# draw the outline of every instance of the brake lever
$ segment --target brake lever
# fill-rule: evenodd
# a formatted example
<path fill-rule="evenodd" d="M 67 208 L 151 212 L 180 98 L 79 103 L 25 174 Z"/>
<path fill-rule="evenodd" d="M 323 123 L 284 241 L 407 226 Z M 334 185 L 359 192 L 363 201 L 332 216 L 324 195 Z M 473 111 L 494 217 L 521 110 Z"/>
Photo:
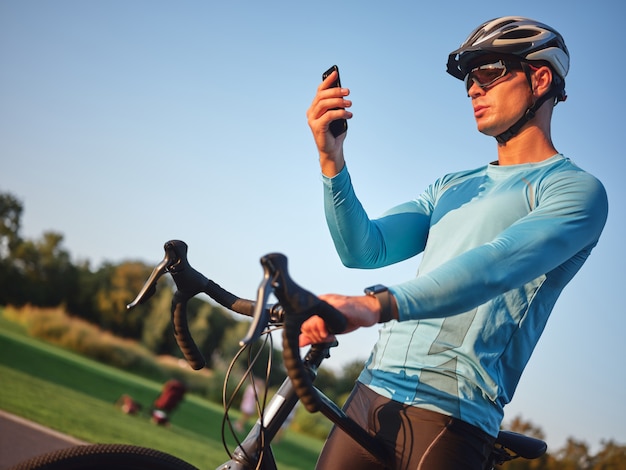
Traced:
<path fill-rule="evenodd" d="M 278 253 L 272 253 L 265 256 L 261 259 L 261 264 L 269 271 L 272 278 L 272 288 L 281 305 L 286 309 L 291 310 L 291 319 L 296 318 L 300 323 L 310 317 L 312 312 L 322 318 L 325 322 L 329 332 L 335 334 L 342 333 L 346 327 L 346 319 L 341 313 L 314 294 L 300 286 L 290 277 L 288 269 L 288 262 L 285 255 Z"/>
<path fill-rule="evenodd" d="M 267 279 L 271 279 L 271 286 L 275 295 L 285 311 L 283 337 L 283 352 L 284 364 L 296 392 L 306 409 L 310 412 L 319 411 L 323 406 L 323 400 L 313 385 L 313 371 L 304 364 L 300 356 L 299 339 L 302 323 L 313 315 L 318 315 L 325 321 L 328 331 L 335 334 L 345 331 L 346 320 L 342 313 L 312 293 L 303 288 L 294 282 L 289 275 L 287 258 L 283 254 L 277 253 L 272 253 L 265 256 L 261 259 Z"/>
<path fill-rule="evenodd" d="M 270 267 L 262 263 L 264 273 L 263 274 L 263 278 L 257 290 L 257 297 L 253 314 L 253 320 L 245 337 L 239 342 L 240 346 L 244 346 L 250 344 L 258 339 L 268 323 L 271 316 L 270 310 L 266 306 L 269 298 L 272 292 L 272 286 L 274 277 Z"/>
<path fill-rule="evenodd" d="M 129 310 L 138 304 L 144 302 L 155 293 L 157 280 L 165 273 L 170 273 L 177 288 L 174 294 L 171 307 L 172 323 L 174 330 L 174 336 L 179 347 L 192 368 L 199 370 L 205 366 L 205 360 L 193 339 L 189 330 L 186 312 L 187 301 L 196 295 L 207 290 L 210 282 L 206 277 L 192 267 L 187 260 L 187 244 L 179 240 L 170 240 L 164 244 L 165 255 L 164 259 L 153 271 L 150 277 L 135 300 L 126 306 Z"/>
<path fill-rule="evenodd" d="M 144 303 L 156 293 L 156 285 L 160 277 L 171 270 L 179 262 L 179 258 L 174 250 L 167 249 L 168 245 L 167 243 L 165 246 L 165 254 L 164 258 L 154 269 L 146 282 L 135 299 L 125 307 L 129 310 L 136 306 Z"/>

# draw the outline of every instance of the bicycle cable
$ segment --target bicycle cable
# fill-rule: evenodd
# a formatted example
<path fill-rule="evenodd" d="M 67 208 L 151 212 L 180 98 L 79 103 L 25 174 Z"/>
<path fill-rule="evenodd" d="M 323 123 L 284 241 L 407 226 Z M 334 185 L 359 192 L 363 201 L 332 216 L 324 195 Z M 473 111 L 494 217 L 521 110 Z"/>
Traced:
<path fill-rule="evenodd" d="M 273 365 L 273 358 L 272 354 L 274 347 L 272 332 L 279 330 L 282 327 L 273 327 L 265 330 L 262 334 L 265 340 L 243 345 L 236 354 L 226 370 L 222 394 L 222 399 L 224 410 L 222 422 L 222 444 L 230 459 L 234 459 L 235 457 L 226 440 L 227 435 L 226 427 L 235 441 L 236 448 L 240 450 L 249 463 L 257 459 L 256 468 L 260 470 L 263 459 L 263 454 L 266 447 L 265 439 L 264 414 L 266 405 L 268 401 L 268 392 L 270 380 L 270 375 Z M 245 383 L 249 379 L 254 384 L 254 373 L 253 369 L 266 350 L 268 354 L 264 380 L 265 386 L 261 397 L 254 385 L 254 399 L 260 424 L 259 441 L 260 454 L 255 457 L 248 455 L 236 431 L 230 418 L 229 413 Z M 231 377 L 245 352 L 248 354 L 246 368 L 229 396 L 228 385 Z M 253 354 L 254 345 L 260 345 L 259 349 Z"/>

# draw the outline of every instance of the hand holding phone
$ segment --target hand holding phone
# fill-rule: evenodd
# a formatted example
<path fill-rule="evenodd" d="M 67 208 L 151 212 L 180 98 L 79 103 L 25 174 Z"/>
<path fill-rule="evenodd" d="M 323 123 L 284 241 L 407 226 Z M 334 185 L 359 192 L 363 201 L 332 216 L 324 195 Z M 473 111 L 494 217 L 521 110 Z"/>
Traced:
<path fill-rule="evenodd" d="M 331 122 L 329 128 L 330 132 L 335 138 L 342 134 L 346 132 L 348 127 L 346 119 L 339 119 Z M 337 78 L 331 85 L 331 87 L 341 87 L 340 77 L 339 76 L 339 71 L 338 66 L 334 65 L 322 74 L 322 79 L 325 80 L 333 71 L 337 71 Z M 335 109 L 344 109 L 342 108 L 332 108 Z"/>

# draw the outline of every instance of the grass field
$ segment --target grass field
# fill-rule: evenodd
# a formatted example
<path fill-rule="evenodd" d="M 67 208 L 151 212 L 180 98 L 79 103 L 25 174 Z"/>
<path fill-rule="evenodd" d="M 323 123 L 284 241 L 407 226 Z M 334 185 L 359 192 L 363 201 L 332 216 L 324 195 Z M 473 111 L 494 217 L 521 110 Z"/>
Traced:
<path fill-rule="evenodd" d="M 125 443 L 155 448 L 183 459 L 202 469 L 214 469 L 228 459 L 221 440 L 222 408 L 193 395 L 188 395 L 174 414 L 169 427 L 159 427 L 152 424 L 146 416 L 127 416 L 116 408 L 114 402 L 125 392 L 147 407 L 160 392 L 162 384 L 149 381 L 27 337 L 0 319 L 0 408 L 88 442 Z M 321 445 L 320 441 L 295 433 L 288 433 L 273 449 L 280 469 L 313 469 Z"/>

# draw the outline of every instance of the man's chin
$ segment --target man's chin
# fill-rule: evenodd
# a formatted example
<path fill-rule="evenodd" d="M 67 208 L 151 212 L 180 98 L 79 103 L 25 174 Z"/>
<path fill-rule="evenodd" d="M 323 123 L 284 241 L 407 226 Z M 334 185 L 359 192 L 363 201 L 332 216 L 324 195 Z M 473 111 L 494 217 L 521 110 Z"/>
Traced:
<path fill-rule="evenodd" d="M 484 125 L 479 124 L 481 123 L 477 123 L 477 130 L 482 134 L 491 137 L 495 137 L 506 131 L 506 129 L 502 130 L 498 128 L 494 128 L 490 126 Z"/>

